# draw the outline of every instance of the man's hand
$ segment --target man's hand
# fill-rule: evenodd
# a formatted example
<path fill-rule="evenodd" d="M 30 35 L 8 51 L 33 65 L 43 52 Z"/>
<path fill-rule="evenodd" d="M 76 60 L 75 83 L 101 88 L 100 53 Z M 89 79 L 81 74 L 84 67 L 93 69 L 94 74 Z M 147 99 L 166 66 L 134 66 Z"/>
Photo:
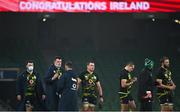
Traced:
<path fill-rule="evenodd" d="M 42 100 L 45 100 L 46 99 L 46 95 L 42 95 Z"/>
<path fill-rule="evenodd" d="M 175 90 L 176 86 L 174 85 L 170 86 L 169 85 L 169 89 L 172 91 Z"/>
<path fill-rule="evenodd" d="M 99 100 L 99 104 L 98 102 L 99 109 L 102 109 L 104 100 L 103 97 L 100 97 Z"/>
<path fill-rule="evenodd" d="M 17 99 L 19 102 L 22 98 L 21 97 L 21 95 L 17 95 Z"/>
<path fill-rule="evenodd" d="M 99 100 L 102 104 L 104 101 L 103 96 L 102 98 L 101 96 Z"/>
<path fill-rule="evenodd" d="M 52 76 L 52 80 L 54 80 L 58 78 L 59 76 L 59 74 L 55 73 L 53 77 Z"/>
<path fill-rule="evenodd" d="M 129 85 L 131 85 L 137 81 L 137 77 L 133 77 L 131 80 L 131 84 Z"/>
<path fill-rule="evenodd" d="M 171 83 L 172 87 L 171 90 L 175 90 L 176 88 L 176 86 L 174 82 L 172 80 Z"/>
<path fill-rule="evenodd" d="M 132 80 L 133 83 L 137 81 L 137 77 L 133 77 Z"/>
<path fill-rule="evenodd" d="M 152 98 L 152 94 L 151 91 L 146 91 L 146 96 L 144 96 L 145 99 L 150 98 Z"/>

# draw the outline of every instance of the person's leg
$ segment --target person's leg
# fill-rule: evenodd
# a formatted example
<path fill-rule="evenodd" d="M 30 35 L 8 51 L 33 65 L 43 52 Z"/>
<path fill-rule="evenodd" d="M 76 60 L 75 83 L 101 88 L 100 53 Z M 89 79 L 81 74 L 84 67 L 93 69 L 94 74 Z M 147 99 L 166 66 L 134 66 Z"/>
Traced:
<path fill-rule="evenodd" d="M 130 101 L 129 102 L 129 106 L 132 111 L 135 111 L 136 109 L 136 105 L 134 100 Z"/>
<path fill-rule="evenodd" d="M 26 108 L 26 112 L 32 112 L 34 108 L 32 104 L 28 103 L 26 103 L 25 108 Z"/>
<path fill-rule="evenodd" d="M 134 100 L 131 95 L 130 93 L 127 98 L 130 110 L 132 111 L 136 111 L 136 105 Z"/>
<path fill-rule="evenodd" d="M 172 111 L 173 111 L 173 105 L 172 100 L 172 96 L 168 95 L 163 96 L 160 100 L 161 102 L 161 111 L 164 112 L 169 111 L 167 112 Z"/>
<path fill-rule="evenodd" d="M 83 97 L 82 100 L 82 104 L 81 111 L 87 112 L 89 109 L 89 98 L 87 97 Z"/>
<path fill-rule="evenodd" d="M 161 112 L 166 112 L 170 110 L 167 108 L 169 108 L 167 104 L 161 104 Z"/>
<path fill-rule="evenodd" d="M 127 104 L 122 104 L 120 105 L 121 111 L 122 112 L 130 111 L 129 110 L 129 105 Z"/>
<path fill-rule="evenodd" d="M 32 112 L 34 108 L 34 104 L 33 106 L 34 102 L 34 98 L 31 96 L 26 96 L 25 101 L 25 108 L 26 112 Z"/>
<path fill-rule="evenodd" d="M 90 112 L 95 111 L 95 109 L 97 102 L 97 98 L 95 97 L 90 97 L 88 98 L 89 106 L 89 111 L 92 111 Z"/>
<path fill-rule="evenodd" d="M 84 102 L 82 106 L 81 110 L 85 112 L 89 111 L 89 103 L 88 102 Z"/>
<path fill-rule="evenodd" d="M 125 111 L 123 112 L 129 111 L 129 101 L 128 97 L 123 97 L 125 98 L 119 99 L 121 100 L 121 104 L 120 107 L 122 112 Z"/>
<path fill-rule="evenodd" d="M 89 111 L 94 112 L 95 110 L 95 105 L 93 104 L 89 104 Z"/>
<path fill-rule="evenodd" d="M 159 99 L 160 104 L 161 112 L 163 112 L 167 111 L 167 105 L 165 104 L 166 102 L 166 96 L 161 96 Z"/>
<path fill-rule="evenodd" d="M 168 109 L 169 111 L 173 111 L 173 99 L 172 95 L 169 95 L 167 96 L 168 100 Z"/>
<path fill-rule="evenodd" d="M 168 106 L 168 110 L 171 111 L 173 111 L 173 104 L 169 104 Z"/>

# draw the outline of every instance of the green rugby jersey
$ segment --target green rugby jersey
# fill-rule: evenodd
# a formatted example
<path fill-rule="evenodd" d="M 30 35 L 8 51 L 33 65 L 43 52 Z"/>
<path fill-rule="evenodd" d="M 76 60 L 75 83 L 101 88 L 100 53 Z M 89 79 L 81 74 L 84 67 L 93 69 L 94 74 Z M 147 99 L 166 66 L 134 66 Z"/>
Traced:
<path fill-rule="evenodd" d="M 162 84 L 167 85 L 171 85 L 172 79 L 172 74 L 170 70 L 168 69 L 167 69 L 160 67 L 159 72 L 158 70 L 158 74 L 156 78 L 159 79 L 163 80 L 162 81 Z M 157 97 L 160 98 L 160 97 L 168 94 L 172 94 L 172 91 L 165 88 L 157 88 Z"/>
<path fill-rule="evenodd" d="M 36 76 L 33 74 L 27 74 L 27 88 L 25 94 L 25 96 L 30 96 L 35 95 L 35 91 L 36 81 Z"/>
<path fill-rule="evenodd" d="M 82 72 L 79 76 L 79 77 L 82 81 L 81 86 L 82 84 L 82 97 L 87 97 L 88 96 L 93 97 L 97 97 L 96 88 L 96 84 L 99 80 L 99 78 L 97 74 L 95 73 L 90 74 L 88 71 L 84 71 L 86 72 Z"/>

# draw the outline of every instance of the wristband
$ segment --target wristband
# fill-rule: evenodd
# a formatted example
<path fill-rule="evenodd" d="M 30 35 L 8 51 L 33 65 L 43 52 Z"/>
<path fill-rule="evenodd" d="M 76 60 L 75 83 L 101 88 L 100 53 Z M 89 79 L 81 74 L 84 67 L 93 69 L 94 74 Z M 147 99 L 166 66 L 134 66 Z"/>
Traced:
<path fill-rule="evenodd" d="M 98 96 L 101 98 L 103 98 L 103 95 Z"/>

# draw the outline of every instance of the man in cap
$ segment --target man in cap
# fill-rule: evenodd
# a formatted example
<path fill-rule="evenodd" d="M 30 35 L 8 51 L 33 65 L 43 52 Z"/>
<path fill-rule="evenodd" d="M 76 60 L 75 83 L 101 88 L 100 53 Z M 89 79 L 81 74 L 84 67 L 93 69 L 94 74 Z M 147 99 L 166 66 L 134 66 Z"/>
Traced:
<path fill-rule="evenodd" d="M 140 111 L 152 111 L 152 107 L 153 95 L 153 85 L 152 70 L 153 70 L 154 62 L 151 60 L 147 58 L 146 58 L 144 63 L 144 67 L 140 74 L 139 73 L 138 80 L 138 98 L 140 102 Z"/>

